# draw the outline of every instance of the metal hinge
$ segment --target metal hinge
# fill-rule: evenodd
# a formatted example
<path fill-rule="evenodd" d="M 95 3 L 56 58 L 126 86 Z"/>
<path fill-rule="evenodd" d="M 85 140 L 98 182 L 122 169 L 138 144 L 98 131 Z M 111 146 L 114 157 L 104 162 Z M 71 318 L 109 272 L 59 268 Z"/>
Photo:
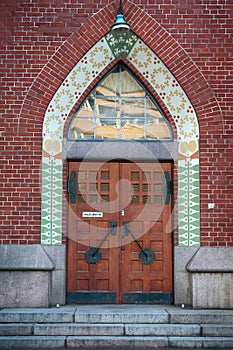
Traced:
<path fill-rule="evenodd" d="M 78 181 L 77 176 L 77 172 L 74 170 L 72 170 L 70 174 L 70 178 L 68 182 L 68 191 L 70 195 L 70 203 L 72 204 L 76 204 L 77 194 Z"/>
<path fill-rule="evenodd" d="M 169 204 L 170 202 L 170 195 L 174 194 L 173 193 L 173 181 L 171 181 L 170 174 L 169 172 L 165 171 L 164 174 L 164 202 L 165 204 Z"/>

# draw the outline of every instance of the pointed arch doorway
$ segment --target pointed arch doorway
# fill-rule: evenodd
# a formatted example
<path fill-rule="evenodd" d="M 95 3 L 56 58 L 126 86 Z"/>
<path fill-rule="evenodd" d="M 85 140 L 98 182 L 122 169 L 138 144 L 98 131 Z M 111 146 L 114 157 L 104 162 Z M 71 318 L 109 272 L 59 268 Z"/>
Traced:
<path fill-rule="evenodd" d="M 108 141 L 108 147 L 101 151 L 97 143 L 106 144 L 101 141 L 95 141 L 97 148 L 92 146 L 94 141 L 74 142 L 72 148 L 81 160 L 87 156 L 89 146 L 96 152 L 97 159 L 117 159 L 121 153 L 122 159 L 127 159 L 126 154 L 133 160 L 153 161 L 153 157 L 148 155 L 148 149 L 159 160 L 167 160 L 176 159 L 176 171 L 177 177 L 175 186 L 177 197 L 176 215 L 177 219 L 178 242 L 179 246 L 200 246 L 200 196 L 199 167 L 199 126 L 197 117 L 194 107 L 177 79 L 156 54 L 130 30 L 128 36 L 123 37 L 123 45 L 112 33 L 108 33 L 90 48 L 71 70 L 55 93 L 49 104 L 44 117 L 43 130 L 41 215 L 41 245 L 59 245 L 65 242 L 64 237 L 67 233 L 64 229 L 65 208 L 63 198 L 63 164 L 64 156 L 68 159 L 72 159 L 73 155 L 69 155 L 69 149 L 66 149 L 66 142 L 64 138 L 64 129 L 67 118 L 74 106 L 81 101 L 82 96 L 99 75 L 120 56 L 123 56 L 125 61 L 130 63 L 140 75 L 144 77 L 168 111 L 170 116 L 172 125 L 176 128 L 177 136 L 177 143 L 173 142 L 163 145 L 154 141 L 147 145 L 147 140 L 140 143 L 141 147 L 134 146 L 130 147 L 131 141 L 120 142 L 116 148 L 116 142 Z M 92 152 L 90 160 L 94 160 Z"/>
<path fill-rule="evenodd" d="M 118 64 L 111 71 L 92 91 L 72 119 L 69 129 L 69 138 L 82 144 L 86 153 L 85 158 L 80 161 L 74 160 L 76 152 L 71 150 L 70 154 L 68 187 L 69 193 L 68 271 L 67 290 L 67 301 L 81 303 L 171 303 L 173 297 L 172 274 L 172 238 L 169 224 L 171 217 L 171 188 L 172 166 L 170 161 L 158 161 L 150 146 L 153 141 L 172 141 L 172 133 L 168 123 L 159 107 L 148 92 L 124 65 Z M 94 141 L 95 151 L 87 144 Z M 147 142 L 146 148 L 143 142 Z"/>

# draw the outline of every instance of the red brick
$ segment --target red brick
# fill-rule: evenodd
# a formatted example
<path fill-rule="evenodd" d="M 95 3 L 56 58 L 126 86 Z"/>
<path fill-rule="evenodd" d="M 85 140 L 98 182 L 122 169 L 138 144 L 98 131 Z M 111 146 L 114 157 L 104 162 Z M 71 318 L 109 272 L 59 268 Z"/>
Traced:
<path fill-rule="evenodd" d="M 2 98 L 0 107 L 1 119 L 0 129 L 1 135 L 0 153 L 1 169 L 1 215 L 2 229 L 0 235 L 1 243 L 31 244 L 40 242 L 40 186 L 41 136 L 44 113 L 52 97 L 63 80 L 76 63 L 109 29 L 114 22 L 118 6 L 109 0 L 87 2 L 57 1 L 39 0 L 35 2 L 5 2 L 0 4 L 1 14 L 0 34 L 1 38 L 1 88 Z M 231 211 L 233 205 L 232 174 L 233 154 L 232 150 L 233 142 L 231 135 L 233 130 L 232 109 L 233 105 L 232 84 L 232 23 L 233 5 L 231 0 L 187 1 L 178 0 L 174 3 L 169 0 L 136 0 L 132 2 L 125 0 L 124 5 L 125 19 L 132 25 L 132 30 L 157 53 L 178 80 L 190 99 L 197 113 L 200 125 L 201 199 L 201 245 L 233 245 L 233 227 Z M 154 91 L 150 90 L 156 98 L 174 126 L 166 107 Z M 209 202 L 213 202 L 217 205 L 211 213 L 207 207 Z M 140 77 L 147 88 L 152 89 L 143 77 Z M 98 82 L 95 80 L 89 90 Z M 64 194 L 66 180 L 64 174 Z"/>

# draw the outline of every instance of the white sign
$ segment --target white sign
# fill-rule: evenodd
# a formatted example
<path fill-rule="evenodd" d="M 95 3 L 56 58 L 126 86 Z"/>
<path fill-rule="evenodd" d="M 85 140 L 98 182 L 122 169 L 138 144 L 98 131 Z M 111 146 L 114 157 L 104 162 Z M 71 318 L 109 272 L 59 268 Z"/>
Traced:
<path fill-rule="evenodd" d="M 103 212 L 83 212 L 82 215 L 82 217 L 103 217 Z"/>

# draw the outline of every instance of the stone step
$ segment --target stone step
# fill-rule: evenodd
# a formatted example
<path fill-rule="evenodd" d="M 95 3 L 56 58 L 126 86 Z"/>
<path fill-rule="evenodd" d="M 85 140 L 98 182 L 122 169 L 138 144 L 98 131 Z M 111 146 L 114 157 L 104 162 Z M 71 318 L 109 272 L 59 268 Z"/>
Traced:
<path fill-rule="evenodd" d="M 233 337 L 169 337 L 169 347 L 184 348 L 208 348 L 215 349 L 220 348 L 229 349 L 229 350 L 233 348 Z"/>
<path fill-rule="evenodd" d="M 132 337 L 126 336 L 120 336 L 116 337 L 108 336 L 95 336 L 91 337 L 85 336 L 67 337 L 67 347 L 73 348 L 88 349 L 102 349 L 100 350 L 107 349 L 114 349 L 118 348 L 125 349 L 147 349 L 147 350 L 151 349 L 168 347 L 169 342 L 168 337 L 144 337 L 136 336 Z"/>
<path fill-rule="evenodd" d="M 181 324 L 233 324 L 233 310 L 199 310 L 185 309 L 169 306 L 162 307 L 145 305 L 123 305 L 122 307 L 118 305 L 101 305 L 100 308 L 86 305 L 84 306 L 77 306 L 75 314 L 75 322 L 80 323 L 131 323 L 158 324 L 162 323 Z"/>
<path fill-rule="evenodd" d="M 90 335 L 95 336 L 93 335 L 112 336 L 117 336 L 124 335 L 125 329 L 124 324 L 36 324 L 34 327 L 34 335 L 40 335 L 38 336 L 47 335 L 51 336 L 64 335 L 68 336 L 71 335 L 78 335 L 83 336 Z"/>
<path fill-rule="evenodd" d="M 121 306 L 117 305 L 83 306 L 75 305 L 77 306 L 65 306 L 60 308 L 38 309 L 4 309 L 0 310 L 0 323 L 47 323 L 89 323 L 115 323 L 117 324 L 122 323 L 126 324 L 130 323 L 141 324 L 165 324 L 169 323 L 174 324 L 217 324 L 221 325 L 233 324 L 233 310 L 191 310 L 168 306 L 163 307 L 144 305 L 125 305 Z"/>
<path fill-rule="evenodd" d="M 52 337 L 46 336 L 38 336 L 40 337 L 34 336 L 4 336 L 0 337 L 0 349 L 15 349 L 13 348 L 22 349 L 43 348 L 45 349 L 54 348 L 64 349 L 65 347 L 66 341 L 66 337 L 62 336 L 56 336 L 58 337 L 50 336 Z"/>
<path fill-rule="evenodd" d="M 233 337 L 229 338 L 223 337 L 218 337 L 212 338 L 206 337 L 176 337 L 134 336 L 133 337 L 127 336 L 112 337 L 106 336 L 95 336 L 91 337 L 85 336 L 76 336 L 72 337 L 67 337 L 67 346 L 72 348 L 91 349 L 112 349 L 119 348 L 142 349 L 169 348 L 179 347 L 180 348 L 226 348 L 232 348 L 233 344 Z"/>
<path fill-rule="evenodd" d="M 87 305 L 83 306 L 76 305 L 45 309 L 0 309 L 0 349 L 17 348 L 29 349 L 34 348 L 62 348 L 98 349 L 122 348 L 133 349 L 178 348 L 233 348 L 233 310 L 192 310 L 169 306 L 141 305 Z"/>
<path fill-rule="evenodd" d="M 170 336 L 201 336 L 201 329 L 200 325 L 180 325 L 160 324 L 156 325 L 148 324 L 94 324 L 60 324 L 4 324 L 0 325 L 0 335 L 5 336 L 16 335 L 57 336 L 68 336 L 73 335 L 86 336 L 86 335 L 121 336 L 125 335 L 130 336 Z"/>
<path fill-rule="evenodd" d="M 201 336 L 201 329 L 200 325 L 182 325 L 160 324 L 154 325 L 148 324 L 129 324 L 125 325 L 125 335 L 134 336 L 138 335 L 139 336 L 181 336 L 185 337 L 196 336 Z"/>
<path fill-rule="evenodd" d="M 220 324 L 218 325 L 225 324 L 233 324 L 233 310 L 191 310 L 193 309 L 187 310 L 183 309 L 171 308 L 172 309 L 168 310 L 170 323 L 173 324 Z"/>
<path fill-rule="evenodd" d="M 164 308 L 156 306 L 156 307 L 151 306 L 147 305 L 123 305 L 122 307 L 118 305 L 101 305 L 101 307 L 94 308 L 91 306 L 77 306 L 77 309 L 75 313 L 75 322 L 80 323 L 125 323 L 123 324 L 132 323 L 143 323 L 152 324 L 157 323 L 169 323 L 169 313 Z"/>
<path fill-rule="evenodd" d="M 212 325 L 202 324 L 201 326 L 202 332 L 202 336 L 209 337 L 233 337 L 233 324 L 229 325 Z"/>
<path fill-rule="evenodd" d="M 28 308 L 22 309 L 13 308 L 11 309 L 4 309 L 0 310 L 0 323 L 69 323 L 74 321 L 74 317 L 76 309 L 76 307 L 71 307 L 67 307 L 57 308 L 26 309 Z"/>
<path fill-rule="evenodd" d="M 28 324 L 12 323 L 8 324 L 6 323 L 4 324 L 0 324 L 0 336 L 12 336 L 17 335 L 21 336 L 28 335 L 28 336 L 33 334 L 33 324 Z"/>
<path fill-rule="evenodd" d="M 96 336 L 100 335 L 105 336 L 124 336 L 122 335 L 131 336 L 170 336 L 189 337 L 193 336 L 212 337 L 233 337 L 233 325 L 215 325 L 211 324 L 207 325 L 203 324 L 202 325 L 194 324 L 122 324 L 94 324 L 62 323 L 40 324 L 28 324 L 12 323 L 6 324 L 0 324 L 0 336 L 11 336 L 18 335 L 22 336 L 26 335 L 47 336 L 84 336 L 89 335 Z"/>
<path fill-rule="evenodd" d="M 218 348 L 233 349 L 233 337 L 179 337 L 139 336 L 67 336 L 69 337 L 61 336 L 2 336 L 0 339 L 0 349 L 27 349 L 38 348 L 36 349 L 44 348 L 48 349 L 57 348 L 61 349 L 72 348 L 87 350 L 93 349 L 97 350 L 122 348 L 133 349 L 142 349 L 169 348 L 212 348 L 216 349 Z"/>

